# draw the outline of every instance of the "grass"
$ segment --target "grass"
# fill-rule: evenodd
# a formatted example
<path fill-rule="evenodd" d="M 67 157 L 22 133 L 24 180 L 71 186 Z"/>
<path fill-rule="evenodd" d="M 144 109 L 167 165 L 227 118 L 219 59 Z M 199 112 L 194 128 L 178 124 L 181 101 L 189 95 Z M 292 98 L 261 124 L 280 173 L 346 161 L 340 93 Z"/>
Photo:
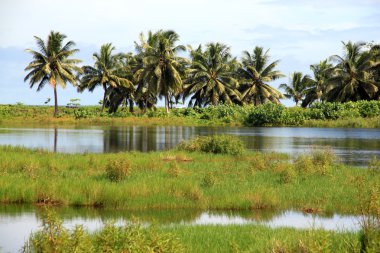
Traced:
<path fill-rule="evenodd" d="M 363 249 L 361 233 L 342 231 L 338 232 L 326 231 L 316 228 L 305 230 L 299 230 L 288 228 L 279 228 L 273 229 L 265 226 L 235 225 L 222 226 L 218 225 L 185 226 L 181 225 L 157 226 L 142 227 L 136 223 L 116 226 L 112 223 L 106 223 L 103 228 L 90 234 L 82 226 L 77 226 L 73 229 L 68 229 L 62 226 L 62 222 L 49 210 L 44 216 L 42 229 L 31 234 L 24 247 L 23 252 L 301 252 L 378 252 L 379 244 L 371 244 Z M 376 239 L 372 235 L 369 240 Z"/>
<path fill-rule="evenodd" d="M 232 155 L 177 151 L 143 153 L 135 152 L 111 154 L 57 154 L 39 150 L 33 150 L 17 147 L 1 146 L 0 151 L 0 203 L 27 203 L 41 205 L 80 206 L 90 206 L 114 209 L 142 210 L 151 209 L 186 209 L 207 210 L 211 209 L 232 210 L 277 210 L 296 209 L 310 212 L 360 214 L 360 194 L 365 195 L 371 191 L 379 192 L 380 170 L 370 170 L 333 163 L 329 153 L 315 153 L 290 161 L 288 155 L 273 153 L 259 153 L 247 152 L 238 156 Z M 127 174 L 116 181 L 109 178 L 107 168 L 116 164 L 128 164 Z M 378 201 L 374 204 L 379 205 Z"/>
<path fill-rule="evenodd" d="M 338 252 L 359 252 L 360 246 L 359 237 L 357 233 L 351 233 L 345 232 L 340 233 L 315 229 L 309 230 L 299 230 L 288 228 L 278 228 L 274 229 L 264 226 L 232 225 L 226 226 L 211 225 L 207 226 L 177 226 L 162 228 L 163 232 L 175 234 L 187 252 L 269 252 Z"/>

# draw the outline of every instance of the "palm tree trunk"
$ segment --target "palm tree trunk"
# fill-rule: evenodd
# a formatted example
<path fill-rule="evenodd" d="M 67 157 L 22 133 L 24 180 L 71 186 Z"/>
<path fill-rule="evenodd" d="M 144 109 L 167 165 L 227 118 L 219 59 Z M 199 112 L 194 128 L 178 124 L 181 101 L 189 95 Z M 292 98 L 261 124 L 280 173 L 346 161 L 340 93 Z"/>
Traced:
<path fill-rule="evenodd" d="M 169 111 L 169 100 L 168 95 L 165 95 L 165 104 L 166 112 L 168 115 Z"/>
<path fill-rule="evenodd" d="M 54 113 L 54 117 L 57 117 L 58 115 L 58 106 L 57 93 L 57 89 L 55 84 L 54 89 L 54 94 L 55 106 Z"/>
<path fill-rule="evenodd" d="M 134 111 L 134 103 L 132 99 L 128 99 L 129 106 L 129 110 L 132 114 Z"/>
<path fill-rule="evenodd" d="M 106 85 L 103 85 L 104 90 L 104 94 L 102 106 L 101 112 L 103 112 L 103 111 L 105 107 L 106 93 Z"/>

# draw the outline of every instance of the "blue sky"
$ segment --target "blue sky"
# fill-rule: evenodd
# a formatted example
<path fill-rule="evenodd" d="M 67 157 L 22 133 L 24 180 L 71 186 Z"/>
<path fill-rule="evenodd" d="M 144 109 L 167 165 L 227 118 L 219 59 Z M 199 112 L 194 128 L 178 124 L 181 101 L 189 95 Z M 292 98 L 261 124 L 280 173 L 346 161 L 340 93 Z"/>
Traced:
<path fill-rule="evenodd" d="M 174 29 L 180 36 L 181 44 L 197 46 L 199 43 L 222 42 L 230 46 L 233 54 L 239 58 L 243 50 L 252 50 L 256 45 L 270 48 L 271 60 L 281 59 L 278 69 L 288 76 L 292 71 L 300 71 L 310 73 L 309 66 L 334 54 L 342 54 L 342 41 L 368 41 L 380 42 L 380 0 L 331 0 L 327 1 L 293 0 L 143 0 L 1 0 L 0 5 L 0 104 L 12 104 L 18 102 L 29 104 L 42 104 L 48 98 L 53 98 L 53 91 L 48 85 L 40 92 L 29 88 L 28 84 L 23 82 L 25 67 L 32 58 L 23 50 L 29 48 L 36 49 L 34 35 L 45 39 L 51 30 L 58 31 L 67 35 L 69 39 L 75 41 L 81 51 L 75 57 L 83 60 L 83 64 L 93 65 L 92 54 L 97 51 L 103 43 L 112 42 L 119 52 L 133 51 L 133 42 L 137 40 L 140 32 L 162 29 Z M 68 84 L 67 89 L 58 91 L 60 105 L 66 105 L 71 98 L 81 98 L 81 104 L 96 104 L 103 96 L 100 88 L 92 93 L 86 92 L 78 94 L 75 88 Z M 281 83 L 288 82 L 290 78 L 286 77 L 271 84 L 276 87 Z M 292 101 L 283 101 L 287 105 L 291 105 Z"/>

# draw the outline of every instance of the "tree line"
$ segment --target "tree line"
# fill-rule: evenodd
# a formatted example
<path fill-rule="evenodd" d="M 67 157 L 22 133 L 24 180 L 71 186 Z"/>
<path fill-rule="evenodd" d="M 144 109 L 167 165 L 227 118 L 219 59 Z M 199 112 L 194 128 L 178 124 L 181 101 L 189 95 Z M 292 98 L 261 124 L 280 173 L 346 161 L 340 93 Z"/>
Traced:
<path fill-rule="evenodd" d="M 270 61 L 269 49 L 257 46 L 251 51 L 244 51 L 241 58 L 233 57 L 228 46 L 221 43 L 209 43 L 195 48 L 179 44 L 179 35 L 173 30 L 160 30 L 155 32 L 149 31 L 146 35 L 141 33 L 135 45 L 135 53 L 114 53 L 115 47 L 110 43 L 102 45 L 99 53 L 93 53 L 94 65 L 77 66 L 82 60 L 71 58 L 78 52 L 73 41 L 64 42 L 66 36 L 58 32 L 51 31 L 46 41 L 35 35 L 38 50 L 26 49 L 34 58 L 24 70 L 28 72 L 23 81 L 29 81 L 30 89 L 37 85 L 37 92 L 48 83 L 54 90 L 55 111 L 54 116 L 58 116 L 57 85 L 64 88 L 68 82 L 77 87 L 78 92 L 93 91 L 98 87 L 103 88 L 102 112 L 106 107 L 110 113 L 115 113 L 121 104 L 128 105 L 131 113 L 136 105 L 143 111 L 155 108 L 159 98 L 164 100 L 167 114 L 175 104 L 187 102 L 189 107 L 203 107 L 220 104 L 259 105 L 268 102 L 279 104 L 281 98 L 293 99 L 298 106 L 299 102 L 303 108 L 315 102 L 341 102 L 365 100 L 380 100 L 380 44 L 357 42 L 343 42 L 344 56 L 333 55 L 317 64 L 311 65 L 312 77 L 297 71 L 291 74 L 289 82 L 279 85 L 285 92 L 281 92 L 268 83 L 286 76 L 276 69 L 280 60 Z M 189 58 L 179 56 L 184 52 L 188 52 Z"/>

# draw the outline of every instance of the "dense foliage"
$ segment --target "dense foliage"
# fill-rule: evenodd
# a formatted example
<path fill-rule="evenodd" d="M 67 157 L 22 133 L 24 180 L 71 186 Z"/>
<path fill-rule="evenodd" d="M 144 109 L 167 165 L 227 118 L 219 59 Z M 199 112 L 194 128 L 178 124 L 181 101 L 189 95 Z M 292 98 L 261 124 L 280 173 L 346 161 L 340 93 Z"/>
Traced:
<path fill-rule="evenodd" d="M 296 103 L 306 107 L 318 102 L 344 102 L 366 100 L 380 100 L 380 60 L 379 45 L 371 43 L 362 43 L 343 42 L 344 56 L 335 55 L 317 64 L 310 65 L 313 76 L 305 75 L 300 72 L 294 72 L 291 76 L 289 84 L 284 83 L 279 87 L 285 90 L 285 95 L 269 84 L 269 82 L 286 76 L 276 68 L 280 60 L 270 61 L 269 49 L 257 46 L 251 52 L 244 51 L 240 60 L 232 56 L 230 47 L 221 43 L 209 43 L 204 46 L 200 45 L 196 48 L 188 47 L 189 58 L 183 57 L 186 47 L 179 44 L 179 35 L 173 30 L 160 30 L 156 32 L 149 31 L 145 37 L 142 32 L 139 42 L 135 42 L 135 52 L 113 54 L 115 47 L 110 43 L 102 45 L 99 53 L 94 53 L 94 66 L 77 67 L 78 60 L 67 58 L 79 50 L 70 48 L 75 44 L 71 41 L 62 47 L 62 42 L 65 36 L 59 33 L 51 32 L 46 43 L 36 36 L 37 44 L 41 52 L 29 50 L 33 55 L 34 59 L 25 70 L 32 70 L 24 79 L 30 79 L 30 86 L 39 83 L 38 91 L 48 81 L 54 89 L 56 102 L 56 82 L 63 87 L 66 82 L 75 84 L 79 81 L 78 91 L 81 92 L 87 89 L 92 92 L 98 85 L 104 88 L 102 108 L 107 107 L 110 112 L 115 113 L 121 105 L 129 105 L 129 111 L 133 113 L 135 104 L 143 111 L 155 109 L 159 98 L 165 100 L 166 114 L 178 103 L 188 103 L 188 107 L 205 107 L 211 105 L 261 105 L 269 102 L 280 105 L 280 98 L 292 98 Z M 79 73 L 75 78 L 74 72 Z"/>
<path fill-rule="evenodd" d="M 132 114 L 126 106 L 114 113 L 102 112 L 100 107 L 90 106 L 74 108 L 61 107 L 60 118 L 56 119 L 64 121 L 69 119 L 103 121 L 114 119 L 130 119 L 131 122 L 141 122 L 149 119 L 158 121 L 154 124 L 161 124 L 160 120 L 166 124 L 174 124 L 178 122 L 188 125 L 235 125 L 258 126 L 311 126 L 318 125 L 320 121 L 326 124 L 336 122 L 339 120 L 349 120 L 353 122 L 349 127 L 380 127 L 380 101 L 364 101 L 342 103 L 338 102 L 321 102 L 315 103 L 309 108 L 293 107 L 287 108 L 280 104 L 266 103 L 258 106 L 248 105 L 243 106 L 235 105 L 222 105 L 202 107 L 173 108 L 170 114 L 167 114 L 164 108 L 160 108 L 144 112 L 143 110 L 135 110 Z M 52 108 L 44 106 L 4 105 L 0 107 L 0 122 L 17 118 L 28 119 L 32 121 L 48 120 Z M 366 125 L 361 123 L 372 122 L 373 120 L 374 124 Z"/>

